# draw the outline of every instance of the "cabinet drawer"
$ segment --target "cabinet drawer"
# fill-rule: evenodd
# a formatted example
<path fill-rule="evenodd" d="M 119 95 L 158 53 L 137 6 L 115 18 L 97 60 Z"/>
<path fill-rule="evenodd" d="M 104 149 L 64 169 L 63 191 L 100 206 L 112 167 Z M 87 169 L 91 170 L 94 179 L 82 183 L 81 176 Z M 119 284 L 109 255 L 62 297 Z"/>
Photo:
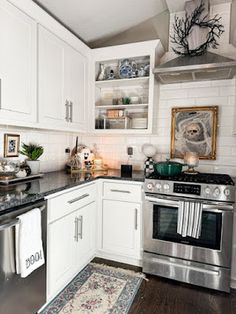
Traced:
<path fill-rule="evenodd" d="M 103 194 L 104 198 L 109 199 L 113 199 L 125 201 L 137 202 L 141 202 L 142 196 L 141 189 L 141 185 L 128 184 L 125 182 L 120 183 L 116 183 L 104 182 L 103 187 Z"/>
<path fill-rule="evenodd" d="M 63 216 L 88 204 L 96 199 L 96 188 L 95 184 L 91 184 L 91 185 L 83 187 L 81 187 L 75 190 L 68 192 L 63 193 L 63 194 L 56 197 L 48 200 L 48 222 L 51 222 Z"/>

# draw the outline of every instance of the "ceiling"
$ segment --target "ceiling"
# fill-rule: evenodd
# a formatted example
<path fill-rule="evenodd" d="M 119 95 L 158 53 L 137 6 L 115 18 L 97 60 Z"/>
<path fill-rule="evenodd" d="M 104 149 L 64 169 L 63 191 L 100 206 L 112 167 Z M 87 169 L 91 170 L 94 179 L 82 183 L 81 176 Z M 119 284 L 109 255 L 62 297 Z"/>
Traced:
<path fill-rule="evenodd" d="M 166 0 L 166 3 L 170 12 L 170 13 L 182 11 L 184 10 L 184 8 L 185 2 L 188 0 Z M 209 0 L 210 4 L 213 5 L 219 4 L 222 3 L 232 2 L 232 0 Z"/>
<path fill-rule="evenodd" d="M 186 0 L 33 0 L 45 9 L 86 43 L 88 44 L 98 40 L 114 36 L 135 26 L 159 14 L 168 9 L 171 12 L 183 11 Z M 210 0 L 211 4 L 230 2 L 233 0 Z"/>
<path fill-rule="evenodd" d="M 37 0 L 36 2 L 42 6 L 69 28 L 87 43 L 108 36 L 115 35 L 136 25 L 166 10 L 167 8 L 165 0 L 95 0 Z"/>

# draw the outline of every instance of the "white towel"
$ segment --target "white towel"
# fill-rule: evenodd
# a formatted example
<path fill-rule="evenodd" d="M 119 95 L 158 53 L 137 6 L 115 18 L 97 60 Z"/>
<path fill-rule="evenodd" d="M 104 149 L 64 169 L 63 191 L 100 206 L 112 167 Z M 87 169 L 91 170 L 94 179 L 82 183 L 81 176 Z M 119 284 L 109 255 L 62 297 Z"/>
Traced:
<path fill-rule="evenodd" d="M 182 237 L 186 237 L 187 236 L 195 238 L 199 238 L 201 233 L 202 211 L 202 204 L 198 202 L 179 201 L 178 215 L 177 228 L 177 233 L 182 235 Z"/>
<path fill-rule="evenodd" d="M 28 212 L 17 217 L 19 220 L 19 224 L 16 225 L 16 270 L 17 274 L 20 274 L 22 278 L 26 277 L 36 269 L 45 263 L 43 248 L 42 243 L 41 218 L 41 212 L 39 208 L 36 208 Z"/>

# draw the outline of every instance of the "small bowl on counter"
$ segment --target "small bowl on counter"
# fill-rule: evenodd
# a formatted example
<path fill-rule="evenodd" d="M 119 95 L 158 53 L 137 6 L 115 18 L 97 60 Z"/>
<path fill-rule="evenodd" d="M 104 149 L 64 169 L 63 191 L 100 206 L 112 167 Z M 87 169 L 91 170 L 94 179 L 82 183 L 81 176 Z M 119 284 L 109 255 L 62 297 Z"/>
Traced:
<path fill-rule="evenodd" d="M 20 169 L 20 165 L 19 162 L 13 162 L 5 159 L 1 159 L 0 162 L 0 179 L 3 180 L 7 180 L 15 178 L 16 174 Z"/>

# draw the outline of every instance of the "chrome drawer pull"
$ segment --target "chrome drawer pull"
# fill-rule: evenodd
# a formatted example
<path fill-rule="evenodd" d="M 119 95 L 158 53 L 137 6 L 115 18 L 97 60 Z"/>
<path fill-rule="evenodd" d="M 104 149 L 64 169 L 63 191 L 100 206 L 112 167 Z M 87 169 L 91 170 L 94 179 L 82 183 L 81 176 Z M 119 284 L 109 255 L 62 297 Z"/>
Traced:
<path fill-rule="evenodd" d="M 70 204 L 74 203 L 85 198 L 89 196 L 91 194 L 86 193 L 82 195 L 67 202 Z"/>
<path fill-rule="evenodd" d="M 132 193 L 130 191 L 126 190 L 125 190 L 112 189 L 109 191 L 114 192 L 123 193 L 127 193 L 127 194 Z"/>

